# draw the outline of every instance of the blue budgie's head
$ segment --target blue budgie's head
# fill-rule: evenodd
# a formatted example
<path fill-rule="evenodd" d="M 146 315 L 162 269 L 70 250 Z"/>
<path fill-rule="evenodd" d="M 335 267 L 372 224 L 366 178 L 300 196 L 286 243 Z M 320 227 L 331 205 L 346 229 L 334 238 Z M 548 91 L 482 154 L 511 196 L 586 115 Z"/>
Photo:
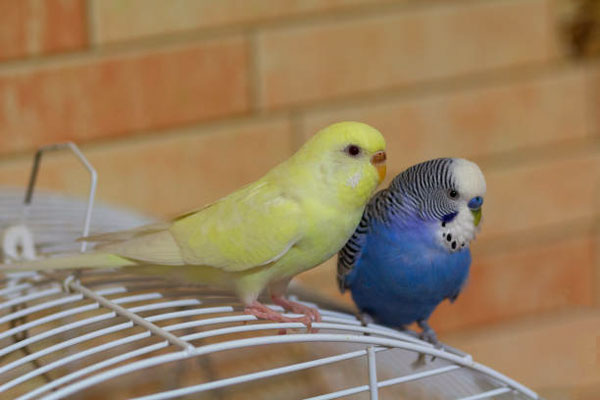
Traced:
<path fill-rule="evenodd" d="M 468 246 L 478 232 L 481 220 L 481 210 L 486 190 L 486 185 L 484 177 L 479 167 L 473 162 L 458 158 L 440 158 L 414 165 L 395 177 L 388 189 L 393 197 L 400 196 L 399 201 L 404 212 L 411 213 L 426 222 L 434 223 L 438 240 L 452 252 Z"/>

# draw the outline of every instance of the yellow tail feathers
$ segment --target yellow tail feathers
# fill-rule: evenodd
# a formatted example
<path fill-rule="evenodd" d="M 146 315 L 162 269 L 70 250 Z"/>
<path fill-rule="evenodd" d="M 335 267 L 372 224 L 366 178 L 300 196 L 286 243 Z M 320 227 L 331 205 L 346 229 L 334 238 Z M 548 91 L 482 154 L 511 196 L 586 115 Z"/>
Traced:
<path fill-rule="evenodd" d="M 68 269 L 91 268 L 112 268 L 117 267 L 132 266 L 137 264 L 136 262 L 126 258 L 121 257 L 117 255 L 108 253 L 90 252 L 91 253 L 76 254 L 64 256 L 47 258 L 41 258 L 36 260 L 19 262 L 14 264 L 4 264 L 0 265 L 0 272 L 13 272 L 37 270 L 59 270 Z"/>

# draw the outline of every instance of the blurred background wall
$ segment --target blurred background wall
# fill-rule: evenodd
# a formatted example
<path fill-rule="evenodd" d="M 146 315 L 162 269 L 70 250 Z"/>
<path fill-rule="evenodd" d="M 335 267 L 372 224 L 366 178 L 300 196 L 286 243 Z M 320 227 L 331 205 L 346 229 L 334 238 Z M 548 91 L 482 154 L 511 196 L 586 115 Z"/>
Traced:
<path fill-rule="evenodd" d="M 596 0 L 294 0 L 87 0 L 0 0 L 0 185 L 25 184 L 35 147 L 65 140 L 76 141 L 100 172 L 99 199 L 166 218 L 205 204 L 256 178 L 294 152 L 306 138 L 330 122 L 349 119 L 367 122 L 381 130 L 388 140 L 388 180 L 413 163 L 437 156 L 467 156 L 480 164 L 488 181 L 482 233 L 473 246 L 474 260 L 469 285 L 455 304 L 440 306 L 432 321 L 442 340 L 474 354 L 475 358 L 532 387 L 551 399 L 600 399 L 600 266 L 598 262 L 600 145 L 600 64 L 593 58 L 599 47 Z M 70 156 L 57 155 L 44 160 L 40 186 L 83 194 L 87 178 Z M 299 280 L 340 302 L 350 302 L 335 289 L 333 261 L 302 275 Z"/>

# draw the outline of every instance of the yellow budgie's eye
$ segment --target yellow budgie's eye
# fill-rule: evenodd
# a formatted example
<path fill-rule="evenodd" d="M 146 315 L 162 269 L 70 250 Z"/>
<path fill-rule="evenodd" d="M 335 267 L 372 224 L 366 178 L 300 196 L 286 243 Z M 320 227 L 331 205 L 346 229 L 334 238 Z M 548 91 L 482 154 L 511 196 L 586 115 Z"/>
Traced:
<path fill-rule="evenodd" d="M 351 156 L 354 157 L 358 156 L 361 152 L 361 148 L 358 146 L 353 144 L 349 144 L 345 149 L 345 152 Z"/>

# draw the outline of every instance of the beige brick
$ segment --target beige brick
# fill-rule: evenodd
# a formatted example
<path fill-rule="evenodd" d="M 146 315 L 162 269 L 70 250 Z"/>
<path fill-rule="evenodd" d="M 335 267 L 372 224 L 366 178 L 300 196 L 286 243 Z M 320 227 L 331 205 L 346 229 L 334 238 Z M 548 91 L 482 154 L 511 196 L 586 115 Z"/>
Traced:
<path fill-rule="evenodd" d="M 600 107 L 600 64 L 596 63 L 588 65 L 587 73 L 588 81 L 588 111 L 590 127 L 593 134 L 596 136 L 600 135 L 600 116 L 597 111 Z"/>
<path fill-rule="evenodd" d="M 499 253 L 491 254 L 483 254 L 477 251 L 477 244 L 474 244 L 473 259 L 469 281 L 463 292 L 454 304 L 447 302 L 441 304 L 432 317 L 432 325 L 441 332 L 477 325 L 490 324 L 517 317 L 567 308 L 571 306 L 591 306 L 593 299 L 593 285 L 595 262 L 595 240 L 592 236 L 591 237 L 569 238 L 563 241 L 544 243 L 530 247 L 508 248 Z"/>
<path fill-rule="evenodd" d="M 202 206 L 256 179 L 290 155 L 292 146 L 289 123 L 283 119 L 260 122 L 250 122 L 234 126 L 194 130 L 149 138 L 91 147 L 82 149 L 99 172 L 98 198 L 104 202 L 131 207 L 138 210 L 161 216 L 170 216 Z M 70 153 L 44 159 L 40 174 L 39 187 L 83 193 L 87 191 L 88 177 Z M 0 163 L 0 182 L 5 185 L 25 185 L 30 167 L 30 157 Z"/>
<path fill-rule="evenodd" d="M 487 183 L 487 191 L 483 212 L 485 218 L 481 237 L 486 241 L 494 240 L 501 235 L 519 235 L 530 229 L 559 229 L 560 224 L 579 220 L 592 221 L 598 214 L 598 184 L 600 176 L 600 154 L 582 155 L 567 158 L 555 159 L 512 167 L 507 164 L 505 168 L 484 171 Z"/>
<path fill-rule="evenodd" d="M 550 36 L 551 20 L 544 0 L 502 1 L 461 4 L 445 4 L 382 16 L 359 18 L 351 20 L 307 26 L 264 30 L 259 36 L 258 44 L 262 102 L 266 109 L 392 87 L 397 87 L 417 82 L 545 61 L 553 56 L 554 38 Z"/>
<path fill-rule="evenodd" d="M 259 22 L 265 20 L 338 10 L 350 9 L 358 5 L 384 3 L 392 0 L 331 0 L 326 2 L 317 0 L 289 1 L 267 0 L 222 0 L 218 1 L 204 0 L 174 0 L 167 2 L 159 0 L 92 0 L 91 4 L 95 19 L 95 34 L 97 41 L 101 43 L 128 40 L 148 36 L 174 33 L 184 31 L 224 26 Z"/>
<path fill-rule="evenodd" d="M 72 50 L 83 48 L 87 42 L 85 11 L 85 2 L 81 0 L 22 0 L 18 1 L 0 1 L 0 60 L 24 57 L 34 55 Z"/>
<path fill-rule="evenodd" d="M 371 101 L 338 109 L 308 112 L 303 119 L 304 136 L 309 136 L 321 127 L 340 120 L 359 120 L 379 128 L 386 138 L 388 149 L 388 170 L 391 177 L 412 164 L 431 158 L 453 156 L 482 158 L 490 154 L 556 143 L 571 139 L 582 138 L 589 134 L 589 126 L 586 113 L 587 101 L 585 73 L 580 68 L 575 68 L 543 76 L 512 81 L 508 83 L 487 85 L 406 99 L 390 99 Z"/>
<path fill-rule="evenodd" d="M 69 140 L 83 142 L 93 139 L 127 135 L 135 131 L 161 128 L 242 113 L 248 109 L 248 66 L 246 42 L 238 38 L 222 40 L 206 41 L 183 47 L 128 54 L 30 69 L 0 73 L 0 153 L 25 150 L 46 143 Z"/>
<path fill-rule="evenodd" d="M 599 335 L 600 329 L 600 314 L 597 309 L 589 312 L 573 312 L 530 319 L 519 323 L 507 324 L 462 334 L 458 333 L 445 338 L 447 343 L 473 355 L 474 360 L 489 366 L 534 389 L 543 388 L 547 391 L 551 388 L 580 387 L 600 384 L 600 360 L 598 356 L 600 347 Z"/>
<path fill-rule="evenodd" d="M 600 384 L 590 386 L 586 385 L 582 385 L 566 387 L 558 387 L 554 386 L 549 388 L 542 387 L 536 391 L 543 399 L 550 400 L 597 400 L 600 389 Z"/>

